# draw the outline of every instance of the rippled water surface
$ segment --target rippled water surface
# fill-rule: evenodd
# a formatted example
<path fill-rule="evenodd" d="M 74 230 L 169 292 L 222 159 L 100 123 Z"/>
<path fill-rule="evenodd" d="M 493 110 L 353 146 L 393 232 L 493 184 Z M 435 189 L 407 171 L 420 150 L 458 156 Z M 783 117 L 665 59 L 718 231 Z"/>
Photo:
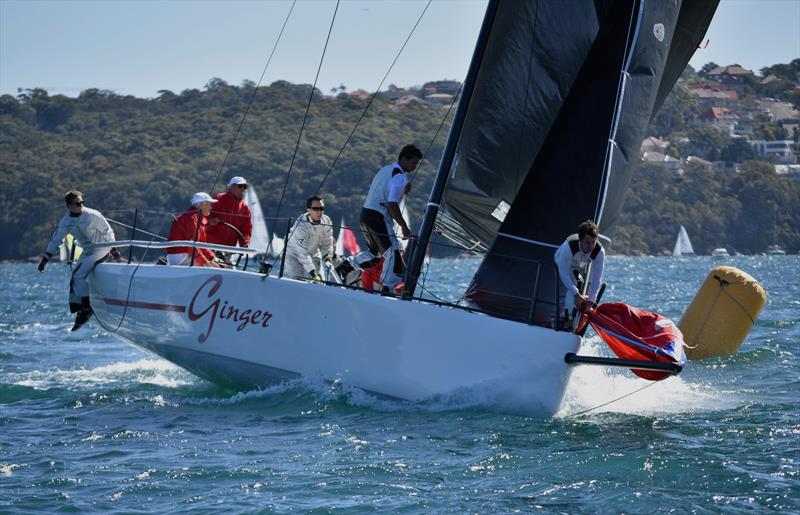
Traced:
<path fill-rule="evenodd" d="M 347 385 L 306 378 L 265 390 L 238 392 L 221 389 L 122 342 L 91 324 L 76 334 L 67 332 L 71 320 L 65 310 L 67 270 L 56 264 L 40 275 L 33 265 L 0 265 L 0 513 L 95 512 L 211 512 L 304 511 L 505 512 L 542 510 L 548 512 L 800 512 L 800 258 L 793 256 L 728 257 L 726 263 L 750 273 L 763 284 L 771 298 L 738 354 L 690 363 L 682 375 L 639 390 L 648 384 L 627 372 L 577 368 L 559 416 L 546 420 L 501 414 L 482 404 L 479 391 L 474 397 L 413 403 L 377 399 Z M 707 258 L 611 258 L 606 266 L 607 301 L 621 300 L 678 319 L 711 268 L 721 262 Z M 427 283 L 435 294 L 456 300 L 476 261 L 435 259 L 431 271 L 441 271 L 440 280 Z M 583 353 L 606 354 L 597 337 L 585 340 Z"/>

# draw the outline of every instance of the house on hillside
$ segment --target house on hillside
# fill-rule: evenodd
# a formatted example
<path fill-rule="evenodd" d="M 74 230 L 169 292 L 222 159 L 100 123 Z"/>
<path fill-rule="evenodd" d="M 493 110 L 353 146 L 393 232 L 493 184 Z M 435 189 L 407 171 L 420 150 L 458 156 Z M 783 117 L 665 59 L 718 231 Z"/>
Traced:
<path fill-rule="evenodd" d="M 685 160 L 686 166 L 691 165 L 699 167 L 707 171 L 711 171 L 714 167 L 713 163 L 707 160 L 701 158 L 697 156 L 688 156 Z"/>
<path fill-rule="evenodd" d="M 669 142 L 653 136 L 651 136 L 644 139 L 641 146 L 640 153 L 642 154 L 646 152 L 659 152 L 665 154 L 667 149 L 669 145 Z"/>
<path fill-rule="evenodd" d="M 392 102 L 394 102 L 405 96 L 411 94 L 408 90 L 399 87 L 394 84 L 390 84 L 385 92 L 381 92 L 381 96 Z"/>
<path fill-rule="evenodd" d="M 413 95 L 405 95 L 399 99 L 392 105 L 391 110 L 398 111 L 407 108 L 413 104 L 420 105 L 425 105 L 425 102 L 417 96 Z"/>
<path fill-rule="evenodd" d="M 699 110 L 706 110 L 713 107 L 720 107 L 733 108 L 738 101 L 739 97 L 738 93 L 734 90 L 726 89 L 724 85 L 718 85 L 712 86 L 707 84 L 701 86 L 693 87 L 688 89 L 689 94 L 695 97 L 697 101 Z"/>
<path fill-rule="evenodd" d="M 748 142 L 759 156 L 768 160 L 774 163 L 792 165 L 797 163 L 797 143 L 791 140 L 779 140 L 775 141 L 757 140 Z"/>
<path fill-rule="evenodd" d="M 662 163 L 668 170 L 677 175 L 683 175 L 683 171 L 680 160 L 677 159 L 659 152 L 645 152 L 642 156 L 642 161 L 652 163 Z"/>
<path fill-rule="evenodd" d="M 800 164 L 793 164 L 789 165 L 785 164 L 777 164 L 774 165 L 776 173 L 782 177 L 794 180 L 800 180 Z"/>
<path fill-rule="evenodd" d="M 716 82 L 725 85 L 726 89 L 731 89 L 741 93 L 744 86 L 746 77 L 754 77 L 755 75 L 752 71 L 737 65 L 718 67 L 706 73 L 705 77 Z"/>
<path fill-rule="evenodd" d="M 456 95 L 460 90 L 463 84 L 454 80 L 442 80 L 440 81 L 431 81 L 424 84 L 422 88 L 422 96 L 425 97 L 436 94 L 441 94 Z"/>
<path fill-rule="evenodd" d="M 372 94 L 365 90 L 361 89 L 358 89 L 348 93 L 348 96 L 352 98 L 356 98 L 364 100 L 369 99 L 372 95 Z"/>
<path fill-rule="evenodd" d="M 428 102 L 432 104 L 441 105 L 450 105 L 455 97 L 455 96 L 451 94 L 441 93 L 434 93 L 434 94 L 425 95 L 424 99 Z"/>
<path fill-rule="evenodd" d="M 693 121 L 693 125 L 697 127 L 709 127 L 732 136 L 734 135 L 738 124 L 739 117 L 730 109 L 722 107 L 712 107 L 696 115 Z"/>

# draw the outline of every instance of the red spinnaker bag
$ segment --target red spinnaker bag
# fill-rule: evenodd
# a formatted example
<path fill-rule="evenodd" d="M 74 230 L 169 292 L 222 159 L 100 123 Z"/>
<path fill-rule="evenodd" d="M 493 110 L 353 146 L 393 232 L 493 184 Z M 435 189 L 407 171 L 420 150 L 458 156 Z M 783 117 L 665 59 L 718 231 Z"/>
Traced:
<path fill-rule="evenodd" d="M 656 313 L 646 311 L 621 303 L 605 303 L 588 312 L 589 323 L 619 358 L 624 359 L 678 364 L 684 366 L 686 362 L 682 333 L 671 320 Z M 660 380 L 672 375 L 667 372 L 632 369 L 633 373 L 642 378 L 652 380 Z"/>

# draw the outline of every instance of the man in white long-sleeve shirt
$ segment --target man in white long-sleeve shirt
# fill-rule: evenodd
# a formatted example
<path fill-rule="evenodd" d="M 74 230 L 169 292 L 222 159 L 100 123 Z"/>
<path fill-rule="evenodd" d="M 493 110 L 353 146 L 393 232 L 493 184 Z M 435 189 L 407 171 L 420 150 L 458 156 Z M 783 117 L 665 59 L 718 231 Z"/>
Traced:
<path fill-rule="evenodd" d="M 39 272 L 44 272 L 46 264 L 57 251 L 67 234 L 72 234 L 75 242 L 85 248 L 77 263 L 73 264 L 70 286 L 69 305 L 71 313 L 77 313 L 73 331 L 85 324 L 93 312 L 89 300 L 89 287 L 87 281 L 87 276 L 99 262 L 105 259 L 112 249 L 107 248 L 93 249 L 89 247 L 95 243 L 102 243 L 115 241 L 115 235 L 107 220 L 99 211 L 85 207 L 82 193 L 78 191 L 68 191 L 65 196 L 67 211 L 62 218 L 48 245 L 38 267 Z"/>
<path fill-rule="evenodd" d="M 331 219 L 324 212 L 325 207 L 323 199 L 317 196 L 312 196 L 307 199 L 307 208 L 305 213 L 300 216 L 293 226 L 288 237 L 284 271 L 284 275 L 295 278 L 308 278 L 319 280 L 322 276 L 321 265 L 323 260 L 334 260 L 334 250 Z"/>
<path fill-rule="evenodd" d="M 555 260 L 564 293 L 562 293 L 563 306 L 568 309 L 574 307 L 580 311 L 585 311 L 595 300 L 601 284 L 604 265 L 605 251 L 598 239 L 599 231 L 596 225 L 590 220 L 586 220 L 578 226 L 578 233 L 568 237 L 555 252 Z M 577 283 L 579 273 L 585 284 L 588 279 L 587 293 L 583 294 L 578 290 Z"/>

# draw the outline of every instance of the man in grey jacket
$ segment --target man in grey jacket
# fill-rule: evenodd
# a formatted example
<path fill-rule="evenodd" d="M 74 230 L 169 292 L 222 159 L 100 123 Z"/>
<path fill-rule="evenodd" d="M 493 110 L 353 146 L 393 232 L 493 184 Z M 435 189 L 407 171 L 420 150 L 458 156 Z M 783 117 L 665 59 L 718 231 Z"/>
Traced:
<path fill-rule="evenodd" d="M 332 233 L 332 223 L 330 218 L 324 214 L 325 205 L 323 199 L 317 196 L 307 198 L 307 208 L 305 213 L 300 216 L 293 226 L 288 237 L 284 273 L 287 276 L 295 278 L 310 278 L 319 281 L 322 277 L 321 264 L 323 260 L 333 260 L 335 256 Z"/>
<path fill-rule="evenodd" d="M 89 300 L 89 290 L 87 277 L 97 264 L 105 259 L 112 250 L 109 248 L 91 249 L 91 245 L 97 243 L 103 243 L 115 241 L 115 235 L 107 220 L 99 211 L 85 207 L 82 193 L 78 191 L 68 191 L 64 197 L 67 206 L 67 210 L 54 233 L 38 266 L 39 272 L 44 272 L 46 264 L 57 251 L 67 234 L 71 234 L 77 244 L 86 249 L 81 255 L 77 263 L 73 264 L 70 286 L 69 305 L 71 313 L 77 313 L 72 331 L 76 330 L 86 323 L 93 312 Z M 113 250 L 116 259 L 116 250 Z"/>

